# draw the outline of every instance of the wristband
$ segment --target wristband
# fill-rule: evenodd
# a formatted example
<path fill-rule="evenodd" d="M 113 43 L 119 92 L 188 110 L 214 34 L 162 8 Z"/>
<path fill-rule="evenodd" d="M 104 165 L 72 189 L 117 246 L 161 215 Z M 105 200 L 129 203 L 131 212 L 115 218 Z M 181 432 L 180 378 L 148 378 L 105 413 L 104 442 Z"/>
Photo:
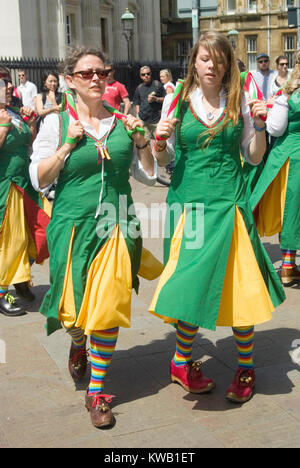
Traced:
<path fill-rule="evenodd" d="M 3 123 L 5 124 L 0 124 L 0 127 L 9 127 L 13 124 L 9 123 Z"/>
<path fill-rule="evenodd" d="M 150 142 L 146 142 L 144 145 L 140 146 L 136 144 L 136 148 L 140 150 L 141 150 L 147 147 L 149 143 Z"/>
<path fill-rule="evenodd" d="M 71 144 L 77 144 L 79 141 L 79 139 L 77 138 L 66 137 L 65 142 L 65 143 L 73 145 Z"/>
<path fill-rule="evenodd" d="M 265 127 L 259 127 L 254 123 L 256 122 L 253 122 L 253 126 L 256 131 L 261 132 L 265 131 L 266 129 L 266 125 L 263 126 Z"/>
<path fill-rule="evenodd" d="M 161 148 L 158 144 L 157 146 L 157 142 L 156 139 L 153 147 L 155 151 L 159 153 L 159 152 L 163 152 L 166 148 L 167 147 L 167 143 L 165 142 L 163 146 Z"/>

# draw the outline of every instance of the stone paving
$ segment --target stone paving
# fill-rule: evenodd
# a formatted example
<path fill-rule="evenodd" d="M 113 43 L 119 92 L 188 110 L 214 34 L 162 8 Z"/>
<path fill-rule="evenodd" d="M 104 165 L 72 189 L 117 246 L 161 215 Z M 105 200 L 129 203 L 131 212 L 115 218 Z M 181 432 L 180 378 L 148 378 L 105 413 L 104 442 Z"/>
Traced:
<path fill-rule="evenodd" d="M 205 374 L 211 376 L 218 383 L 215 391 L 208 395 L 194 395 L 186 393 L 180 386 L 169 383 L 169 364 L 175 348 L 175 334 L 173 328 L 146 312 L 157 283 L 141 280 L 140 296 L 133 295 L 132 328 L 121 330 L 116 352 L 107 376 L 105 391 L 115 395 L 113 410 L 118 423 L 112 429 L 103 431 L 95 429 L 90 422 L 90 417 L 84 407 L 84 396 L 89 378 L 76 387 L 68 374 L 67 363 L 70 341 L 65 332 L 61 330 L 47 338 L 44 327 L 45 319 L 37 312 L 48 286 L 48 261 L 42 266 L 33 266 L 34 291 L 38 299 L 29 307 L 27 316 L 11 319 L 0 314 L 0 361 L 6 348 L 6 363 L 0 364 L 1 395 L 0 400 L 0 447 L 105 448 L 109 451 L 119 448 L 197 448 L 300 447 L 300 366 L 292 361 L 293 344 L 300 339 L 300 288 L 296 286 L 286 289 L 287 299 L 276 311 L 272 321 L 256 327 L 255 344 L 255 357 L 257 385 L 253 399 L 243 406 L 226 402 L 224 395 L 236 369 L 236 351 L 230 328 L 218 328 L 216 332 L 200 330 L 194 350 L 194 359 L 202 359 Z M 165 201 L 166 189 L 158 185 L 152 188 L 133 183 L 135 201 L 160 202 Z M 280 251 L 275 237 L 266 240 L 265 245 L 277 270 L 280 265 Z M 162 239 L 145 239 L 145 246 L 162 259 Z"/>

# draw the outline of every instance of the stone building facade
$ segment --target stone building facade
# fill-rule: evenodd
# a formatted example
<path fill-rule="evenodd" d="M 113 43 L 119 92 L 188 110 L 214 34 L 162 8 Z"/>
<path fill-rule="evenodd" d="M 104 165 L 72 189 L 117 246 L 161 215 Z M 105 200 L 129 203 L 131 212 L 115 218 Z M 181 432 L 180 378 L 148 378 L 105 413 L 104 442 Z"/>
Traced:
<path fill-rule="evenodd" d="M 131 49 L 131 59 L 136 60 L 161 60 L 161 43 L 160 0 L 8 0 L 0 0 L 0 56 L 13 57 L 64 58 L 68 45 L 81 45 L 100 47 L 114 60 L 127 60 L 128 56 L 127 41 L 123 34 L 121 18 L 128 6 L 134 17 L 134 35 L 130 45 Z"/>
<path fill-rule="evenodd" d="M 229 37 L 235 49 L 237 57 L 241 59 L 249 70 L 256 70 L 256 57 L 258 53 L 265 52 L 270 55 L 271 65 L 275 67 L 275 58 L 282 54 L 287 54 L 289 61 L 289 68 L 293 67 L 293 56 L 297 46 L 297 27 L 289 28 L 288 23 L 288 7 L 294 7 L 295 0 L 218 0 L 215 11 L 211 10 L 211 14 L 207 11 L 201 11 L 201 5 L 205 5 L 214 0 L 199 0 L 200 10 L 199 31 L 204 32 L 210 30 L 220 31 Z M 180 18 L 178 14 L 178 0 L 172 0 L 168 2 L 161 0 L 162 32 L 163 59 L 182 60 L 187 54 L 192 45 L 192 27 L 190 18 Z M 192 0 L 184 0 L 188 3 L 192 4 Z"/>
<path fill-rule="evenodd" d="M 271 66 L 275 67 L 275 59 L 280 55 L 284 54 L 288 56 L 289 60 L 289 68 L 293 67 L 293 58 L 295 50 L 297 50 L 297 28 L 288 28 L 288 7 L 294 4 L 294 0 L 219 0 L 218 5 L 218 11 L 216 17 L 208 19 L 201 18 L 200 23 L 200 30 L 204 31 L 212 28 L 222 32 L 228 36 L 232 43 L 235 49 L 237 57 L 241 59 L 249 70 L 256 69 L 256 57 L 259 52 L 266 52 L 270 56 L 271 62 Z"/>

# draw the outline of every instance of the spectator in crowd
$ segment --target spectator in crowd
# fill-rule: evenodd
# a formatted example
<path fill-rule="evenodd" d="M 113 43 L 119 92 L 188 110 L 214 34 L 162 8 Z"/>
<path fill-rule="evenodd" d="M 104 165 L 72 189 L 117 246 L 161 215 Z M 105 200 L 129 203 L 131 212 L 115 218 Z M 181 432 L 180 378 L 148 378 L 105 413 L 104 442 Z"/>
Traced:
<path fill-rule="evenodd" d="M 270 86 L 270 90 L 271 96 L 273 96 L 286 84 L 289 79 L 290 75 L 288 68 L 288 59 L 286 56 L 282 55 L 278 57 L 277 57 L 275 62 L 276 62 L 277 71 L 274 75 L 271 82 Z"/>
<path fill-rule="evenodd" d="M 128 92 L 124 85 L 116 80 L 114 76 L 115 70 L 113 63 L 105 65 L 106 70 L 109 71 L 105 92 L 102 99 L 108 103 L 111 106 L 117 110 L 120 110 L 122 101 L 124 104 L 124 112 L 123 110 L 124 115 L 128 115 L 131 105 Z"/>
<path fill-rule="evenodd" d="M 2 73 L 5 73 L 7 78 L 6 81 L 6 104 L 12 107 L 20 108 L 24 106 L 23 105 L 20 95 L 17 90 L 17 88 L 13 86 L 10 74 L 10 70 L 6 67 L 5 66 L 1 66 Z"/>
<path fill-rule="evenodd" d="M 27 80 L 27 75 L 25 71 L 26 70 L 20 69 L 18 75 L 20 83 L 20 84 L 18 88 L 18 92 L 22 101 L 24 106 L 27 107 L 34 109 L 34 99 L 38 92 L 35 84 Z"/>
<path fill-rule="evenodd" d="M 62 94 L 58 91 L 59 81 L 59 76 L 55 71 L 51 71 L 44 74 L 43 78 L 42 93 L 38 94 L 35 99 L 35 107 L 39 116 L 42 120 L 48 115 L 52 113 L 59 113 L 61 110 L 61 102 Z"/>
<path fill-rule="evenodd" d="M 172 74 L 170 70 L 166 69 L 160 71 L 160 80 L 164 87 L 166 92 L 166 94 L 173 94 L 175 87 L 175 86 L 172 81 L 173 81 Z"/>
<path fill-rule="evenodd" d="M 276 75 L 276 71 L 270 69 L 270 61 L 269 56 L 265 53 L 261 53 L 257 55 L 257 60 L 258 70 L 252 73 L 253 76 L 256 82 L 258 87 L 262 93 L 265 99 L 268 100 L 271 95 L 271 84 L 272 80 Z"/>
<path fill-rule="evenodd" d="M 149 66 L 143 66 L 140 70 L 140 76 L 143 82 L 136 89 L 134 96 L 133 102 L 136 106 L 136 113 L 143 122 L 146 130 L 146 137 L 148 140 L 155 137 L 155 133 L 156 125 L 160 120 L 162 105 L 166 94 L 163 86 L 158 80 L 153 80 L 151 70 Z"/>

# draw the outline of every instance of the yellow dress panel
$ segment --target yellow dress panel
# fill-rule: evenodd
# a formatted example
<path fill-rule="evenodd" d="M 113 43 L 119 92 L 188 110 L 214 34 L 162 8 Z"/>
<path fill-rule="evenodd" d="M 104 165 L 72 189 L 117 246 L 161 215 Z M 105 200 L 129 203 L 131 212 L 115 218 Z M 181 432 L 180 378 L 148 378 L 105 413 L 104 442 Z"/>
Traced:
<path fill-rule="evenodd" d="M 29 257 L 36 258 L 37 252 L 32 236 L 26 222 L 25 210 L 22 193 L 12 184 L 11 184 L 7 200 L 6 209 L 0 233 L 0 286 L 7 286 L 18 283 L 30 281 L 31 277 Z"/>
<path fill-rule="evenodd" d="M 242 216 L 238 208 L 236 206 L 233 234 L 223 286 L 217 323 L 218 326 L 242 327 L 262 323 L 271 319 L 274 308 L 255 256 L 251 242 Z M 161 316 L 155 313 L 155 308 L 160 292 L 166 283 L 172 276 L 176 269 L 180 252 L 182 235 L 184 230 L 184 215 L 182 215 L 179 221 L 173 238 L 171 244 L 169 260 L 161 277 L 149 309 L 149 312 L 163 319 L 165 323 L 177 323 L 177 320 L 167 317 Z"/>
<path fill-rule="evenodd" d="M 281 232 L 282 228 L 285 205 L 286 193 L 290 161 L 288 158 L 277 175 L 264 194 L 259 204 L 259 208 L 258 217 L 256 221 L 258 233 L 261 237 L 274 235 Z"/>

